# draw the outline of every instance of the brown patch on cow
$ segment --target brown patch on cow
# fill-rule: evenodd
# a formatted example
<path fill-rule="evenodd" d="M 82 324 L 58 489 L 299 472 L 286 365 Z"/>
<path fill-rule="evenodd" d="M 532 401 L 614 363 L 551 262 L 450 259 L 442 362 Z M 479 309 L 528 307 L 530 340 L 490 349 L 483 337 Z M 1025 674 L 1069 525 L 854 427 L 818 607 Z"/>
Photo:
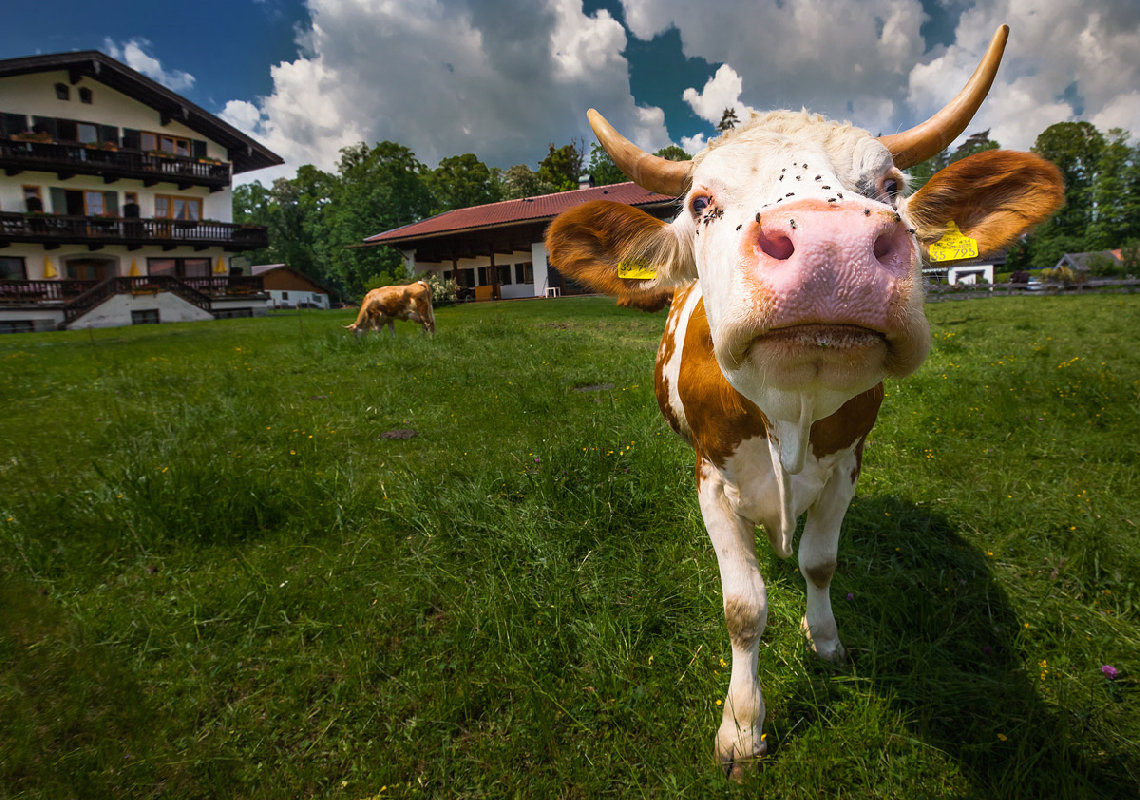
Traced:
<path fill-rule="evenodd" d="M 724 612 L 726 625 L 731 641 L 735 647 L 746 650 L 751 648 L 762 634 L 764 620 L 759 606 L 735 597 L 727 597 L 724 601 Z"/>
<path fill-rule="evenodd" d="M 676 332 L 687 297 L 695 283 L 675 291 L 666 324 L 666 328 L 659 345 L 654 371 L 654 381 L 655 395 L 662 414 L 673 431 L 684 438 L 688 438 L 670 403 L 670 385 L 664 373 L 665 365 L 673 358 L 676 348 Z"/>
<path fill-rule="evenodd" d="M 663 298 L 662 289 L 696 278 L 695 265 L 687 241 L 677 237 L 665 222 L 639 209 L 608 201 L 593 201 L 564 212 L 554 219 L 547 231 L 546 244 L 551 264 L 561 273 L 600 292 L 621 297 L 626 305 L 643 301 L 651 304 Z M 657 271 L 657 278 L 650 280 L 619 279 L 617 270 L 622 263 L 639 264 Z"/>
<path fill-rule="evenodd" d="M 831 559 L 829 562 L 818 564 L 803 568 L 803 572 L 806 578 L 819 590 L 826 590 L 829 586 L 837 566 L 835 559 Z"/>
<path fill-rule="evenodd" d="M 674 291 L 670 288 L 655 291 L 646 291 L 635 294 L 622 293 L 616 301 L 616 306 L 634 308 L 650 313 L 655 313 L 671 303 Z"/>
<path fill-rule="evenodd" d="M 686 421 L 693 434 L 693 440 L 702 454 L 719 468 L 723 468 L 727 459 L 735 452 L 741 441 L 766 435 L 767 422 L 759 407 L 739 393 L 727 382 L 714 355 L 712 339 L 702 299 L 695 306 L 688 320 L 677 388 L 684 407 Z"/>
<path fill-rule="evenodd" d="M 1063 177 L 1055 165 L 1037 155 L 1004 151 L 990 151 L 972 155 L 953 163 L 937 173 L 906 202 L 906 210 L 917 231 L 918 240 L 925 247 L 941 238 L 946 231 L 948 222 L 954 221 L 965 235 L 978 241 L 979 252 L 984 255 L 1008 244 L 1023 232 L 1045 220 L 1064 203 Z"/>
<path fill-rule="evenodd" d="M 421 324 L 426 332 L 434 334 L 435 322 L 432 306 L 432 292 L 430 287 L 424 280 L 405 286 L 385 286 L 370 290 L 362 300 L 356 322 L 345 327 L 360 334 L 369 330 L 378 332 L 383 326 L 395 320 L 406 320 Z"/>
<path fill-rule="evenodd" d="M 813 423 L 810 430 L 810 440 L 813 454 L 819 458 L 844 450 L 859 442 L 857 459 L 861 457 L 862 445 L 861 441 L 870 431 L 874 424 L 884 396 L 883 384 L 881 383 L 847 401 L 838 411 L 826 418 Z"/>

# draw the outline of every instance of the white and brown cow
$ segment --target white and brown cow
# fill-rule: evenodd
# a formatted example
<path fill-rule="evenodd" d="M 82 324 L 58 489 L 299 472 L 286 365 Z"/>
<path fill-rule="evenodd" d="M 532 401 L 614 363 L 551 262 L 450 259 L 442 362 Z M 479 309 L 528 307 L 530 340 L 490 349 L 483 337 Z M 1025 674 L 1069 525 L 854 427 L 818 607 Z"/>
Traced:
<path fill-rule="evenodd" d="M 943 236 L 952 221 L 985 252 L 1005 245 L 1052 213 L 1062 203 L 1062 181 L 1055 167 L 1035 155 L 997 151 L 977 154 L 949 165 L 911 197 L 904 197 L 905 169 L 938 153 L 963 131 L 988 91 L 1004 48 L 1008 28 L 1001 26 L 968 86 L 944 110 L 911 131 L 883 137 L 799 111 L 762 114 L 715 141 L 690 162 L 668 162 L 639 150 L 591 109 L 590 123 L 617 165 L 646 189 L 682 196 L 684 207 L 670 224 L 616 202 L 591 202 L 563 214 L 552 223 L 546 241 L 557 270 L 601 291 L 632 299 L 677 286 L 656 361 L 655 382 L 659 405 L 671 427 L 694 446 L 700 508 L 719 563 L 725 618 L 732 649 L 731 679 L 716 740 L 717 757 L 731 775 L 767 750 L 762 733 L 765 710 L 758 674 L 758 642 L 767 620 L 766 588 L 755 554 L 755 525 L 762 525 L 779 556 L 791 556 L 797 518 L 807 512 L 797 557 L 806 582 L 805 635 L 821 658 L 838 661 L 845 657 L 829 598 L 841 522 L 854 493 L 864 443 L 883 399 L 883 379 L 904 377 L 917 370 L 930 348 L 920 271 L 922 249 Z M 654 278 L 633 280 L 618 276 L 630 265 L 655 272 Z"/>
<path fill-rule="evenodd" d="M 371 331 L 379 332 L 386 324 L 391 334 L 395 336 L 394 320 L 404 320 L 421 324 L 424 332 L 434 336 L 435 328 L 431 286 L 422 280 L 409 285 L 384 286 L 370 290 L 362 301 L 356 322 L 345 326 L 359 336 Z"/>

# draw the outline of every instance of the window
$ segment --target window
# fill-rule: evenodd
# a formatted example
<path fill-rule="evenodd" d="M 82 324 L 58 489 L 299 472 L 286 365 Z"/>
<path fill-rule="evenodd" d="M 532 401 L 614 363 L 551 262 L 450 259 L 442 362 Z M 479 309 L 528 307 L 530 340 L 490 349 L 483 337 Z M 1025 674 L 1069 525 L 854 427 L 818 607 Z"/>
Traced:
<path fill-rule="evenodd" d="M 70 98 L 69 87 L 63 83 L 55 83 L 55 91 L 57 99 L 64 100 L 69 100 Z"/>
<path fill-rule="evenodd" d="M 515 273 L 515 284 L 527 284 L 529 285 L 534 283 L 533 272 L 533 262 L 526 262 L 514 265 Z"/>
<path fill-rule="evenodd" d="M 448 270 L 444 270 L 442 274 L 442 280 L 446 281 L 452 279 L 452 271 Z"/>
<path fill-rule="evenodd" d="M 155 204 L 154 217 L 158 218 L 191 221 L 196 221 L 202 219 L 202 199 L 198 198 L 164 195 L 155 195 Z"/>
<path fill-rule="evenodd" d="M 210 273 L 210 260 L 206 258 L 147 258 L 147 273 L 152 276 L 165 275 L 179 278 L 196 277 L 208 277 Z"/>
<path fill-rule="evenodd" d="M 456 280 L 458 286 L 470 288 L 475 286 L 474 277 L 474 269 L 470 268 L 464 268 L 456 271 Z"/>
<path fill-rule="evenodd" d="M 140 132 L 140 149 L 147 151 L 158 151 L 175 155 L 189 156 L 191 151 L 190 140 L 185 138 L 147 132 Z"/>
<path fill-rule="evenodd" d="M 15 333 L 30 333 L 35 331 L 35 322 L 31 320 L 16 320 L 12 321 L 0 321 L 0 334 Z"/>
<path fill-rule="evenodd" d="M 91 88 L 81 87 L 78 91 L 78 95 L 81 103 L 88 104 L 92 104 L 93 100 Z"/>
<path fill-rule="evenodd" d="M 24 257 L 0 256 L 0 280 L 16 280 L 21 281 L 26 280 L 26 274 Z"/>
<path fill-rule="evenodd" d="M 497 267 L 499 285 L 511 285 L 511 265 L 504 265 Z"/>
<path fill-rule="evenodd" d="M 76 126 L 77 128 L 76 141 L 86 144 L 91 143 L 97 143 L 99 139 L 97 126 L 90 123 L 78 122 Z"/>
<path fill-rule="evenodd" d="M 29 130 L 26 116 L 18 114 L 2 113 L 0 116 L 0 135 L 11 136 L 24 133 Z"/>
<path fill-rule="evenodd" d="M 143 324 L 159 324 L 160 322 L 158 309 L 142 309 L 140 310 L 132 310 L 131 313 L 132 324 L 136 325 Z"/>
<path fill-rule="evenodd" d="M 86 191 L 84 194 L 84 200 L 85 214 L 89 216 L 94 216 L 105 215 L 107 211 L 106 207 L 104 193 L 100 191 Z"/>
<path fill-rule="evenodd" d="M 489 267 L 485 266 L 477 267 L 478 273 L 478 285 L 485 286 L 490 284 L 490 278 Z"/>
<path fill-rule="evenodd" d="M 36 186 L 29 186 L 25 185 L 22 188 L 24 204 L 27 212 L 41 212 L 44 210 L 42 196 L 40 187 Z"/>
<path fill-rule="evenodd" d="M 238 307 L 240 308 L 220 309 L 216 309 L 211 311 L 216 319 L 253 318 L 253 309 L 249 307 Z"/>

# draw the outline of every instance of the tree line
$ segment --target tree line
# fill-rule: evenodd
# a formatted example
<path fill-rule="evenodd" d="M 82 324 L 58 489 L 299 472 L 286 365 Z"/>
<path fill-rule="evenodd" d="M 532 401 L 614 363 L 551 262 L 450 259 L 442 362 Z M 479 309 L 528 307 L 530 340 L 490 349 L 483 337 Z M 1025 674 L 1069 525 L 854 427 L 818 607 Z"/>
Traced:
<path fill-rule="evenodd" d="M 576 141 L 557 147 L 552 143 L 535 170 L 522 163 L 505 170 L 489 167 L 472 153 L 443 158 L 435 169 L 422 164 L 411 149 L 387 140 L 370 147 L 362 142 L 342 149 L 334 171 L 323 171 L 311 165 L 301 166 L 293 178 L 279 178 L 268 187 L 257 181 L 237 186 L 233 191 L 234 222 L 268 227 L 269 246 L 246 254 L 252 264 L 286 263 L 334 292 L 342 300 L 358 298 L 371 287 L 407 281 L 400 252 L 388 247 L 357 247 L 365 238 L 449 210 L 579 188 L 580 175 L 588 173 L 596 186 L 628 181 L 601 147 L 595 143 L 587 154 L 584 142 Z M 690 158 L 680 147 L 670 146 L 657 153 L 671 159 Z"/>
<path fill-rule="evenodd" d="M 357 247 L 366 237 L 454 209 L 578 188 L 581 174 L 588 173 L 594 185 L 607 185 L 628 180 L 599 145 L 576 141 L 557 147 L 552 143 L 535 170 L 522 163 L 505 170 L 489 167 L 473 153 L 446 157 L 433 169 L 420 162 L 410 148 L 386 140 L 371 147 L 362 142 L 342 149 L 334 171 L 323 171 L 311 165 L 300 166 L 295 177 L 278 179 L 267 187 L 257 181 L 234 188 L 234 222 L 268 227 L 269 247 L 246 254 L 252 263 L 285 263 L 333 291 L 343 300 L 358 298 L 370 287 L 406 281 L 401 254 L 388 247 Z M 1031 149 L 1059 167 L 1065 179 L 1066 203 L 1050 220 L 1009 250 L 1009 269 L 1046 269 L 1054 266 L 1064 253 L 1125 248 L 1133 262 L 1140 239 L 1140 145 L 1130 145 L 1128 132 L 1114 128 L 1103 134 L 1089 122 L 1060 122 L 1040 133 Z M 912 189 L 920 188 L 934 172 L 972 153 L 1001 147 L 985 131 L 972 134 L 955 150 L 945 152 L 911 169 Z M 656 154 L 676 161 L 691 158 L 680 148 L 672 144 Z M 734 110 L 727 108 L 718 129 L 722 133 L 738 124 Z"/>

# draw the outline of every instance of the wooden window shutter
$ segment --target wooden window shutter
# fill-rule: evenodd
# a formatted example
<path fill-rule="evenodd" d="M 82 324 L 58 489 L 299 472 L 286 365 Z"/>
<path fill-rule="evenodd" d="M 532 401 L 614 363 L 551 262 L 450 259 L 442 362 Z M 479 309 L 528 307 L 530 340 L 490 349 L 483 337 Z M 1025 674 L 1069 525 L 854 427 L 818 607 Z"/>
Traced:
<path fill-rule="evenodd" d="M 192 157 L 197 158 L 207 158 L 207 142 L 200 140 L 191 140 L 192 151 L 191 152 Z"/>
<path fill-rule="evenodd" d="M 124 128 L 122 134 L 122 147 L 130 149 L 140 149 L 140 132 L 137 130 Z"/>

